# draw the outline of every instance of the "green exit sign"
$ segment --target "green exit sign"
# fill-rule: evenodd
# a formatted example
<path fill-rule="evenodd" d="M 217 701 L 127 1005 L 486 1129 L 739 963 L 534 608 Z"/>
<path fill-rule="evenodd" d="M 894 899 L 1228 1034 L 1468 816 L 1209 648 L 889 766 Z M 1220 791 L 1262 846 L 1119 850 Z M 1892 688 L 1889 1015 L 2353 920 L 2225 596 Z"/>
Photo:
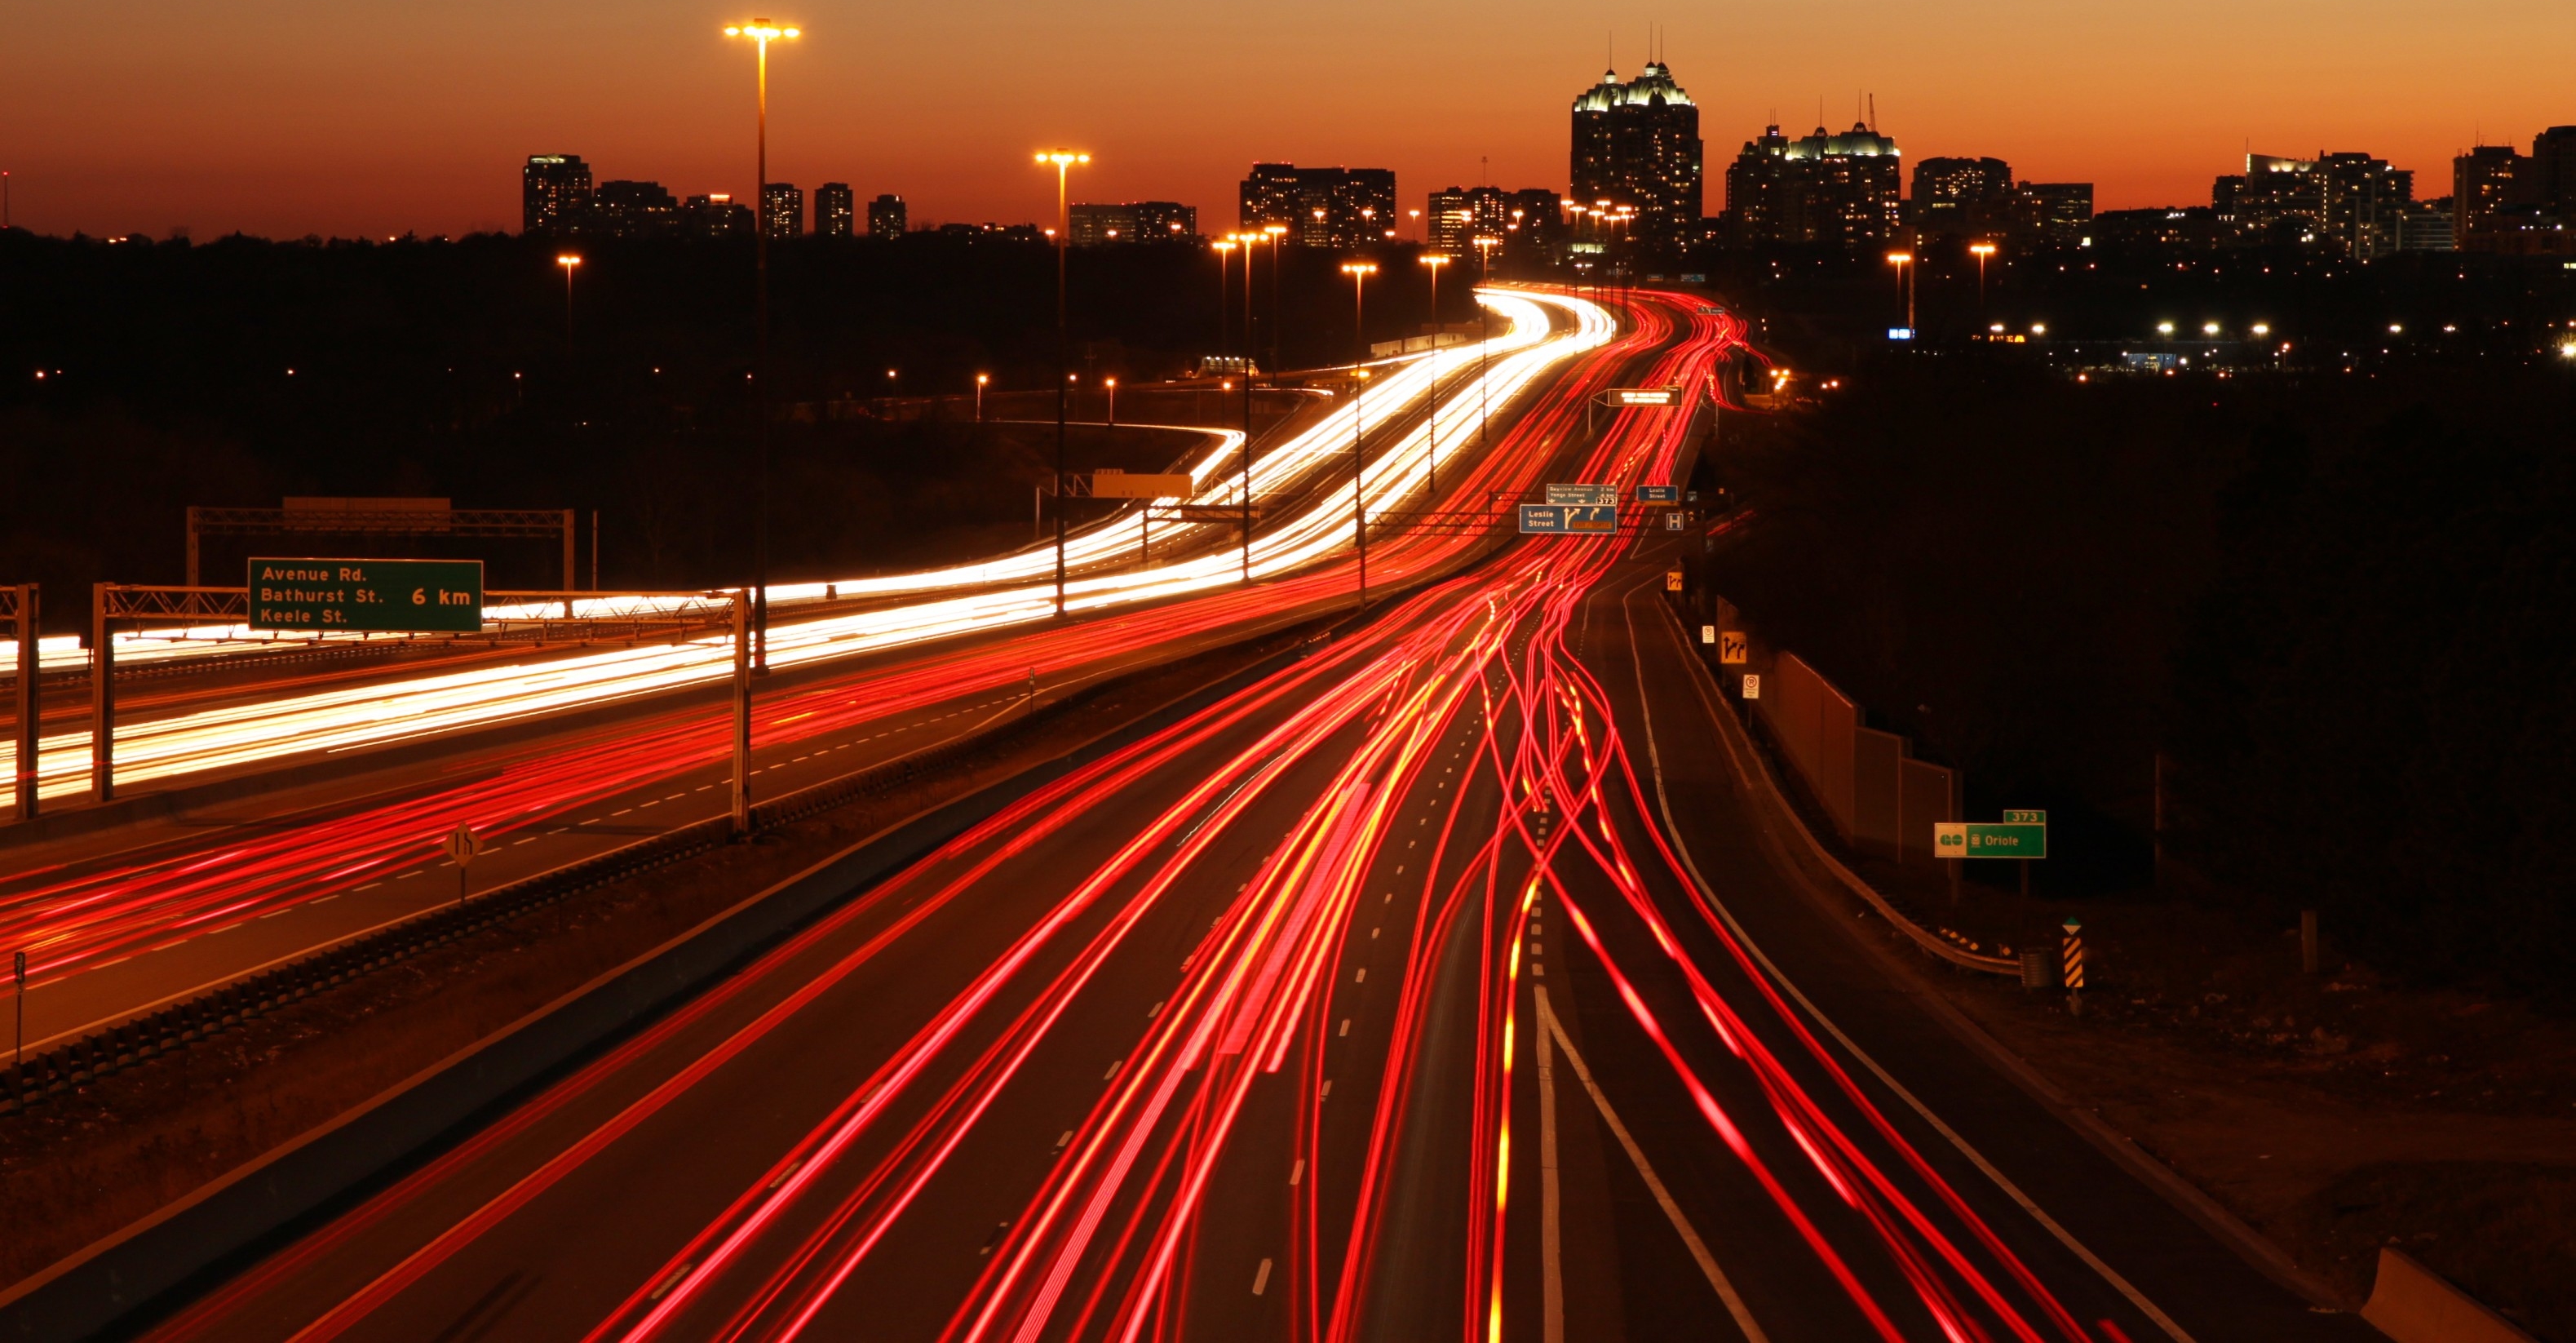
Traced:
<path fill-rule="evenodd" d="M 477 632 L 482 627 L 483 569 L 481 561 L 302 558 L 253 558 L 248 562 L 249 624 L 253 629 L 316 632 Z"/>
<path fill-rule="evenodd" d="M 2006 824 L 2035 825 L 2046 826 L 2048 813 L 2044 810 L 2023 810 L 2005 809 L 2001 815 L 2001 821 Z"/>
<path fill-rule="evenodd" d="M 1935 823 L 1934 854 L 1941 858 L 2042 859 L 2047 858 L 2047 827 L 2043 824 Z"/>

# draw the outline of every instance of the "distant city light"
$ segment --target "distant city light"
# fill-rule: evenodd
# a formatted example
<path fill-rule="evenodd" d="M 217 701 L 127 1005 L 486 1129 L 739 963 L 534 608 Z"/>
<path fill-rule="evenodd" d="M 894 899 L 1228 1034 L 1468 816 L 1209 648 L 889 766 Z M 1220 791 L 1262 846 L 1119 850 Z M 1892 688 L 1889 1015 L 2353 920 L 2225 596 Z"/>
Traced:
<path fill-rule="evenodd" d="M 2163 335 L 2171 335 L 2175 329 L 2174 323 L 2169 321 L 2158 323 L 2156 330 Z"/>
<path fill-rule="evenodd" d="M 2403 328 L 2402 324 L 2392 323 L 2386 328 L 2390 334 L 2403 334 Z"/>
<path fill-rule="evenodd" d="M 2031 328 L 2031 334 L 2036 335 L 2044 335 L 2048 332 L 2045 324 L 2034 324 Z"/>
<path fill-rule="evenodd" d="M 2250 329 L 2253 335 L 2260 337 L 2265 337 L 2269 335 L 2271 329 L 2267 323 L 2256 323 Z"/>
<path fill-rule="evenodd" d="M 2202 328 L 2204 335 L 2215 336 L 2221 332 L 2221 325 L 2216 322 L 2206 322 Z"/>

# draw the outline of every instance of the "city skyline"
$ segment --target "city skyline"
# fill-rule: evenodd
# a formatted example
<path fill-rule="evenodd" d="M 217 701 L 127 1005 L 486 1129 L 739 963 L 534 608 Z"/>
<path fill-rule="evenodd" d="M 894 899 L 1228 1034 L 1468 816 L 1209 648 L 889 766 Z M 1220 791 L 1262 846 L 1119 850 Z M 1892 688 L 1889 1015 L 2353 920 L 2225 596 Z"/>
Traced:
<path fill-rule="evenodd" d="M 457 233 L 516 224 L 516 164 L 530 153 L 579 152 L 614 177 L 661 181 L 679 194 L 751 192 L 749 56 L 720 37 L 734 10 L 654 1 L 601 17 L 554 0 L 515 10 L 509 33 L 465 10 L 349 18 L 298 1 L 243 12 L 174 14 L 131 26 L 42 12 L 17 19 L 0 106 L 17 223 L 45 232 Z M 1075 183 L 1078 197 L 1222 206 L 1252 161 L 1389 166 L 1408 184 L 1566 185 L 1565 101 L 1611 63 L 1627 78 L 1648 55 L 1640 20 L 1600 8 L 1506 4 L 1472 27 L 1434 16 L 1370 17 L 1356 46 L 1331 5 L 1296 24 L 1113 4 L 1072 16 L 1009 2 L 978 15 L 971 41 L 941 30 L 952 15 L 799 13 L 807 34 L 773 58 L 772 179 L 849 182 L 861 195 L 904 194 L 916 221 L 1025 221 L 1046 212 L 1049 185 L 1023 169 L 1030 145 L 1080 141 L 1097 156 Z M 1846 0 L 1796 15 L 1721 14 L 1663 25 L 1660 50 L 1700 106 L 1708 143 L 1733 147 L 1775 120 L 1794 135 L 1814 116 L 1840 130 L 1874 94 L 1879 124 L 1914 156 L 2001 156 L 2033 180 L 2092 180 L 2098 209 L 2194 203 L 2245 153 L 2367 152 L 2437 181 L 2453 153 L 2477 143 L 2520 143 L 2567 116 L 2547 52 L 2576 45 L 2576 14 L 2535 1 L 2452 15 L 2384 7 L 2245 12 L 2211 4 L 2157 15 L 2075 14 L 2004 0 L 1924 14 L 1897 5 Z"/>

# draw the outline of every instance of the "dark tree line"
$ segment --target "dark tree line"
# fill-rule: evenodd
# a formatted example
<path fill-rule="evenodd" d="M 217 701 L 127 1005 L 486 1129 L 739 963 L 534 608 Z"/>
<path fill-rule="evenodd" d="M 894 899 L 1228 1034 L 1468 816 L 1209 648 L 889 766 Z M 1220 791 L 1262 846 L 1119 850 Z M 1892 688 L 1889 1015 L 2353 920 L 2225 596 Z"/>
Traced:
<path fill-rule="evenodd" d="M 1765 419 L 1736 417 L 1709 470 L 1756 514 L 1746 538 L 1714 560 L 1714 582 L 1772 639 L 1808 655 L 1878 718 L 1969 773 L 1972 817 L 2006 806 L 2049 806 L 2064 858 L 2050 868 L 2096 890 L 2146 890 L 2161 756 L 2171 888 L 2271 918 L 2317 907 L 2344 944 L 2397 971 L 2548 988 L 2576 940 L 2562 849 L 2576 830 L 2576 476 L 2576 369 L 2522 362 L 2426 363 L 2365 376 L 2089 380 L 2000 361 L 1916 358 L 1861 368 L 1819 410 Z"/>

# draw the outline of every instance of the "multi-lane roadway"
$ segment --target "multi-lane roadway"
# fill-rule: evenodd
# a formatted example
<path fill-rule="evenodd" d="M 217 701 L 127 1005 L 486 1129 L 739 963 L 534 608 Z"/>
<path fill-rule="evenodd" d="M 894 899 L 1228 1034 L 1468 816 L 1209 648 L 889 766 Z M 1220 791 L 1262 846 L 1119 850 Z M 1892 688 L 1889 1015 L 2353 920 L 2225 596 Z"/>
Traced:
<path fill-rule="evenodd" d="M 152 1323 L 156 1339 L 1531 1339 L 2221 1340 L 2366 1337 L 2276 1285 L 2016 1081 L 1818 896 L 1755 754 L 1661 608 L 1659 534 L 1534 538 L 1418 590 L 1309 658 L 1039 788 L 364 1198 L 275 1245 Z M 1730 321 L 1643 295 L 1629 372 L 1690 384 L 1737 338 Z M 1661 483 L 1685 448 L 1678 418 L 1629 411 L 1579 452 L 1582 480 Z"/>

